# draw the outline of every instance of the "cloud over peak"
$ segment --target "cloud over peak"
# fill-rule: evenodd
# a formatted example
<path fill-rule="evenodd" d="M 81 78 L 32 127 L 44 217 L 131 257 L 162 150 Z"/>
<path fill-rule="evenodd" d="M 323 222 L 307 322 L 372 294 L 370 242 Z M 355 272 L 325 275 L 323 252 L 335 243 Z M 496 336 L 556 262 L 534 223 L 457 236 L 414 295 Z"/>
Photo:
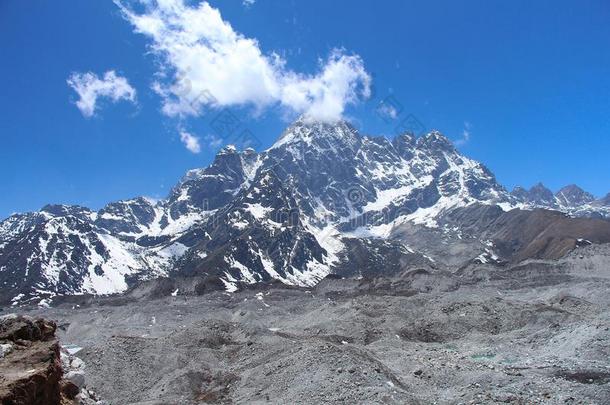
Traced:
<path fill-rule="evenodd" d="M 470 141 L 471 133 L 471 125 L 468 121 L 464 121 L 464 128 L 462 132 L 462 137 L 459 139 L 454 141 L 455 146 L 462 146 L 466 144 Z"/>
<path fill-rule="evenodd" d="M 102 79 L 92 72 L 80 73 L 72 73 L 67 80 L 68 85 L 74 89 L 79 96 L 79 100 L 75 103 L 78 108 L 85 117 L 89 117 L 94 116 L 99 98 L 108 98 L 113 102 L 117 102 L 121 100 L 125 100 L 136 103 L 136 90 L 130 85 L 125 77 L 117 76 L 114 70 L 106 71 Z"/>
<path fill-rule="evenodd" d="M 133 26 L 135 31 L 151 39 L 151 49 L 160 59 L 159 80 L 152 86 L 163 98 L 163 112 L 170 116 L 200 115 L 205 108 L 219 108 L 229 106 L 254 106 L 258 111 L 278 104 L 292 112 L 318 120 L 330 121 L 340 119 L 347 105 L 356 103 L 359 99 L 370 95 L 370 75 L 366 72 L 362 59 L 356 55 L 350 55 L 341 50 L 333 50 L 327 59 L 320 61 L 319 72 L 313 75 L 298 73 L 286 68 L 286 61 L 276 54 L 263 54 L 256 39 L 248 38 L 234 30 L 230 24 L 223 19 L 219 11 L 205 2 L 192 6 L 186 5 L 183 0 L 162 0 L 144 2 L 144 13 L 136 13 L 121 0 L 115 0 L 123 15 Z"/>
<path fill-rule="evenodd" d="M 200 153 L 201 149 L 199 138 L 185 131 L 181 131 L 180 133 L 180 137 L 181 141 L 184 145 L 190 152 L 195 153 L 195 154 Z"/>

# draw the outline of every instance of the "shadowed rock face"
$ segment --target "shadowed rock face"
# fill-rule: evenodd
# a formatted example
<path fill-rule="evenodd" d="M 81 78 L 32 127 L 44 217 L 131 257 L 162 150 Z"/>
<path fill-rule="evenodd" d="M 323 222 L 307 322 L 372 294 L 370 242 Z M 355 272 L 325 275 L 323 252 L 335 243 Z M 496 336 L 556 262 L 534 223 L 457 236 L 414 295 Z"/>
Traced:
<path fill-rule="evenodd" d="M 0 341 L 3 347 L 3 354 L 0 360 L 0 402 L 4 404 L 25 405 L 38 405 L 59 404 L 61 400 L 61 394 L 60 381 L 62 377 L 62 372 L 59 349 L 59 345 L 55 337 L 56 326 L 54 322 L 41 319 L 35 319 L 24 316 L 8 315 L 0 318 Z"/>

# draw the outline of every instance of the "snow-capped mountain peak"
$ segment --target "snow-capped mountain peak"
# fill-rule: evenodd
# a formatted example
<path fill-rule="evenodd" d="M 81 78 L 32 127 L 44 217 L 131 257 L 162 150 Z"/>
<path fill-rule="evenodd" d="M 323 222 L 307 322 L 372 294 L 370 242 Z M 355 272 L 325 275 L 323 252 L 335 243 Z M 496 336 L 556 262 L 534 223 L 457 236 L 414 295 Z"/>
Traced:
<path fill-rule="evenodd" d="M 332 123 L 310 121 L 300 118 L 286 129 L 270 149 L 277 148 L 281 146 L 295 144 L 311 146 L 313 145 L 331 147 L 335 144 L 353 145 L 357 145 L 360 137 L 357 130 L 350 124 L 343 120 Z"/>
<path fill-rule="evenodd" d="M 528 191 L 518 188 L 509 194 L 484 165 L 461 154 L 446 136 L 435 130 L 419 138 L 407 133 L 392 138 L 363 136 L 347 122 L 323 123 L 299 119 L 287 128 L 272 147 L 259 153 L 251 149 L 239 151 L 232 145 L 222 148 L 208 167 L 189 170 L 165 198 L 158 201 L 142 198 L 113 202 L 96 212 L 84 207 L 57 205 L 46 206 L 39 212 L 13 215 L 0 223 L 0 289 L 6 302 L 18 296 L 25 300 L 64 294 L 120 292 L 137 280 L 172 274 L 197 274 L 217 278 L 229 290 L 235 289 L 239 283 L 253 283 L 275 279 L 285 283 L 306 286 L 312 285 L 333 271 L 353 272 L 349 264 L 355 261 L 367 272 L 367 267 L 400 269 L 407 259 L 419 265 L 432 265 L 425 244 L 419 253 L 394 236 L 410 232 L 432 232 L 454 241 L 462 239 L 460 225 L 447 228 L 447 219 L 455 212 L 477 206 L 502 207 L 489 211 L 494 215 L 515 207 L 569 209 L 572 214 L 610 215 L 610 208 L 603 200 L 591 201 L 591 196 L 575 186 L 566 187 L 555 195 L 539 183 Z"/>

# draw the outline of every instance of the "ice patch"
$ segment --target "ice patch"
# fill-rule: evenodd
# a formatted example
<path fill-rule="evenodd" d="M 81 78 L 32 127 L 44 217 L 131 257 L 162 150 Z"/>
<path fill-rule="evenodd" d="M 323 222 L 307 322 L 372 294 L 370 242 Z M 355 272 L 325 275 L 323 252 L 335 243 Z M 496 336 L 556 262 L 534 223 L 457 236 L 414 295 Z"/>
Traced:
<path fill-rule="evenodd" d="M 254 204 L 246 204 L 246 211 L 248 211 L 252 216 L 258 220 L 260 220 L 264 219 L 267 214 L 268 213 L 274 210 L 272 209 L 274 208 L 267 207 L 263 207 L 261 204 L 258 203 Z"/>
<path fill-rule="evenodd" d="M 228 281 L 222 278 L 220 280 L 222 281 L 225 286 L 225 290 L 230 293 L 237 291 L 238 289 L 235 283 L 231 282 Z"/>
<path fill-rule="evenodd" d="M 73 344 L 64 344 L 63 346 L 62 344 L 62 349 L 71 355 L 75 355 L 77 353 L 82 350 L 82 349 L 83 348 Z"/>

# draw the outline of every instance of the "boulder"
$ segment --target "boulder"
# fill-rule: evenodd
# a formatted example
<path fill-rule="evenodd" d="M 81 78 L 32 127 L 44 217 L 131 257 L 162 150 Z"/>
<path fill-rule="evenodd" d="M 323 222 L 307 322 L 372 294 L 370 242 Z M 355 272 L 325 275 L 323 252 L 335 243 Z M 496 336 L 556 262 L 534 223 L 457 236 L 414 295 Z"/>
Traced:
<path fill-rule="evenodd" d="M 85 383 L 85 376 L 83 371 L 79 370 L 72 370 L 65 374 L 65 380 L 71 382 L 79 388 L 79 389 L 84 387 Z"/>

